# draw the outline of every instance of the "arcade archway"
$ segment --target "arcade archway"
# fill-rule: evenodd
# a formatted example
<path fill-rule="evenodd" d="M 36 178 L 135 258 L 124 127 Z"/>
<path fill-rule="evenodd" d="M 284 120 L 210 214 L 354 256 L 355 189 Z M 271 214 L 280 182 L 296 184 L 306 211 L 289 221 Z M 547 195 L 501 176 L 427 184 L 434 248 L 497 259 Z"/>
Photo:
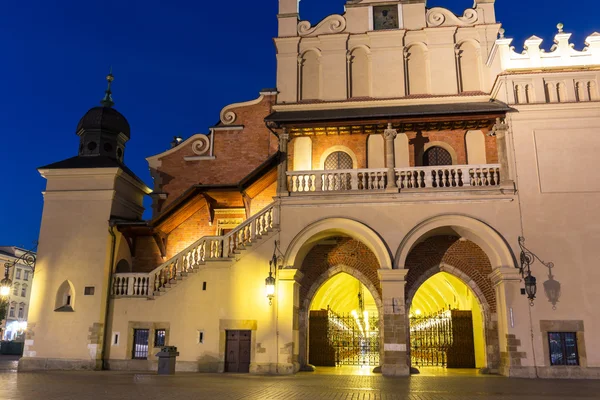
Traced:
<path fill-rule="evenodd" d="M 423 282 L 417 290 L 412 300 L 409 312 L 411 366 L 416 367 L 483 368 L 487 366 L 486 361 L 484 321 L 483 310 L 479 300 L 473 290 L 457 277 L 447 272 L 438 272 Z"/>

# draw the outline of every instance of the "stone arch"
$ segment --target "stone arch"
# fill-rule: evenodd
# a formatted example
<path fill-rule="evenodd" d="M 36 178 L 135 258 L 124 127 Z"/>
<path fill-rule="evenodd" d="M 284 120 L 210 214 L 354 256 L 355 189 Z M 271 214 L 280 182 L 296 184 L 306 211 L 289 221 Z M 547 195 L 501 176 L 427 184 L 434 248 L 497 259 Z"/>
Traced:
<path fill-rule="evenodd" d="M 500 350 L 497 315 L 497 310 L 490 305 L 488 300 L 478 284 L 465 273 L 461 270 L 449 264 L 443 262 L 424 271 L 419 278 L 406 293 L 406 310 L 409 310 L 412 304 L 412 300 L 419 289 L 427 280 L 440 272 L 446 272 L 452 275 L 464 283 L 473 293 L 478 302 L 481 309 L 481 316 L 483 323 L 483 344 L 485 359 L 485 364 L 488 368 L 493 370 L 498 368 L 500 364 Z"/>
<path fill-rule="evenodd" d="M 430 76 L 429 53 L 427 46 L 424 43 L 418 42 L 412 44 L 406 48 L 404 55 L 405 57 L 405 66 L 407 83 L 406 87 L 408 90 L 408 95 L 424 94 L 429 94 L 431 91 Z"/>
<path fill-rule="evenodd" d="M 301 100 L 313 100 L 321 98 L 321 54 L 319 50 L 315 48 L 316 49 L 309 49 L 303 52 L 299 60 L 300 78 L 300 96 Z"/>
<path fill-rule="evenodd" d="M 426 220 L 414 227 L 405 237 L 397 250 L 394 262 L 394 268 L 399 268 L 404 269 L 408 255 L 417 243 L 437 228 L 451 227 L 457 234 L 479 246 L 487 256 L 491 264 L 492 269 L 502 267 L 514 268 L 516 265 L 516 260 L 510 247 L 502 236 L 490 226 L 483 222 L 474 218 L 464 215 L 451 214 L 437 216 Z"/>
<path fill-rule="evenodd" d="M 482 70 L 481 66 L 482 62 L 481 57 L 481 49 L 480 44 L 478 41 L 471 39 L 466 39 L 459 43 L 456 47 L 458 65 L 460 73 L 459 80 L 461 93 L 462 92 L 480 91 L 482 87 Z"/>
<path fill-rule="evenodd" d="M 371 97 L 371 73 L 370 50 L 367 46 L 359 45 L 349 51 L 348 56 L 350 83 L 349 90 L 350 97 Z"/>
<path fill-rule="evenodd" d="M 312 243 L 324 238 L 343 235 L 348 236 L 361 242 L 371 250 L 379 263 L 380 268 L 385 269 L 392 269 L 392 262 L 389 250 L 383 239 L 373 230 L 364 223 L 344 217 L 333 217 L 316 221 L 307 226 L 294 237 L 288 247 L 285 254 L 284 261 L 284 265 L 293 268 L 299 269 L 304 258 L 310 249 Z"/>

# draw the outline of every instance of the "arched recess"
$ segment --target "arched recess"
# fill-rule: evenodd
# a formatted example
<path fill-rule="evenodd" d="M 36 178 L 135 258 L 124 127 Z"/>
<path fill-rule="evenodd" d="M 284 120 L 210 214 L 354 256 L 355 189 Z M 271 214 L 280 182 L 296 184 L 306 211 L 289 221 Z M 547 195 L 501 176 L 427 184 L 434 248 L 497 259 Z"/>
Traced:
<path fill-rule="evenodd" d="M 312 139 L 309 137 L 298 137 L 293 140 L 293 171 L 308 171 L 312 169 Z"/>
<path fill-rule="evenodd" d="M 311 49 L 303 52 L 300 62 L 300 74 L 301 79 L 300 86 L 301 100 L 312 100 L 321 98 L 321 77 L 320 52 L 316 49 Z"/>
<path fill-rule="evenodd" d="M 368 168 L 385 168 L 384 140 L 382 134 L 370 134 L 367 141 L 368 155 Z"/>
<path fill-rule="evenodd" d="M 127 260 L 125 259 L 121 259 L 117 264 L 116 266 L 115 273 L 131 273 L 132 271 L 131 266 Z"/>
<path fill-rule="evenodd" d="M 431 92 L 430 81 L 430 75 L 429 56 L 427 46 L 422 43 L 416 43 L 408 47 L 405 51 L 406 77 L 407 81 L 408 95 L 424 94 L 428 94 Z"/>
<path fill-rule="evenodd" d="M 514 268 L 516 263 L 513 253 L 503 237 L 491 227 L 483 222 L 471 217 L 460 215 L 441 215 L 429 219 L 422 222 L 411 230 L 405 237 L 397 250 L 394 262 L 394 268 L 404 269 L 408 255 L 417 243 L 435 234 L 435 230 L 441 228 L 451 228 L 455 233 L 479 246 L 486 254 L 492 266 L 492 269 L 501 267 Z"/>
<path fill-rule="evenodd" d="M 410 167 L 409 142 L 408 138 L 406 134 L 398 134 L 394 140 L 395 164 L 396 168 Z"/>
<path fill-rule="evenodd" d="M 75 299 L 75 291 L 74 286 L 71 281 L 65 280 L 59 287 L 57 291 L 55 302 L 55 311 L 74 311 Z"/>
<path fill-rule="evenodd" d="M 466 132 L 465 138 L 467 153 L 467 163 L 473 165 L 486 164 L 487 160 L 485 142 L 485 137 L 484 133 L 480 130 L 471 130 Z"/>
<path fill-rule="evenodd" d="M 482 90 L 482 65 L 480 45 L 476 40 L 466 40 L 459 44 L 456 49 L 457 53 L 458 65 L 460 73 L 460 87 L 462 92 L 478 91 Z"/>
<path fill-rule="evenodd" d="M 478 307 L 471 308 L 474 331 L 474 338 L 476 366 L 478 368 L 486 367 L 492 369 L 497 368 L 500 360 L 498 330 L 498 324 L 495 316 L 496 312 L 490 305 L 482 290 L 472 278 L 459 269 L 451 265 L 444 263 L 440 263 L 423 272 L 417 281 L 407 290 L 406 297 L 406 310 L 410 310 L 414 299 L 417 293 L 429 279 L 442 272 L 448 273 L 461 282 L 470 289 L 477 303 Z"/>
<path fill-rule="evenodd" d="M 308 362 L 308 358 L 309 348 L 308 344 L 309 336 L 308 332 L 309 326 L 309 316 L 311 303 L 315 295 L 321 286 L 331 278 L 340 273 L 346 273 L 355 278 L 365 286 L 374 299 L 376 304 L 379 320 L 379 331 L 383 333 L 383 305 L 380 291 L 367 276 L 356 268 L 350 267 L 344 264 L 339 264 L 330 268 L 313 279 L 305 295 L 300 294 L 300 300 L 298 320 L 299 346 L 298 362 L 301 366 L 305 366 Z M 380 359 L 383 360 L 383 349 L 381 346 L 380 351 Z"/>
<path fill-rule="evenodd" d="M 371 97 L 371 78 L 370 51 L 368 47 L 360 45 L 350 51 L 349 56 L 350 95 L 350 97 Z"/>
<path fill-rule="evenodd" d="M 385 269 L 392 269 L 392 261 L 387 246 L 381 237 L 374 231 L 366 225 L 360 222 L 346 218 L 328 218 L 314 222 L 306 227 L 294 237 L 286 251 L 284 259 L 284 265 L 293 268 L 300 269 L 303 260 L 310 249 L 319 241 L 323 239 L 341 234 L 352 238 L 363 243 L 373 252 L 378 261 L 380 268 Z"/>
<path fill-rule="evenodd" d="M 324 171 L 325 167 L 325 161 L 329 155 L 335 152 L 341 151 L 347 153 L 352 159 L 354 169 L 358 168 L 358 160 L 355 153 L 347 146 L 340 145 L 336 145 L 328 148 L 321 154 L 319 162 L 319 169 Z"/>

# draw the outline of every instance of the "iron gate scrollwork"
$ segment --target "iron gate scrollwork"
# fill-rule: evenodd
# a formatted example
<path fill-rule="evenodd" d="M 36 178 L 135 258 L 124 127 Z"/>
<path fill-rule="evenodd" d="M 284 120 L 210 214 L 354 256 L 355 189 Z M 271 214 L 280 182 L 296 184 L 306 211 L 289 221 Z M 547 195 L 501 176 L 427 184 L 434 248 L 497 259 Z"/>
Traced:
<path fill-rule="evenodd" d="M 329 311 L 311 311 L 310 322 L 310 363 L 317 366 L 380 366 L 380 343 L 379 320 L 378 315 L 361 315 L 357 313 L 341 314 Z M 326 314 L 327 318 L 323 318 Z"/>
<path fill-rule="evenodd" d="M 471 311 L 448 310 L 425 316 L 411 316 L 410 321 L 410 332 L 411 360 L 413 366 L 433 366 L 453 368 L 475 368 L 475 362 L 473 332 L 472 315 Z"/>

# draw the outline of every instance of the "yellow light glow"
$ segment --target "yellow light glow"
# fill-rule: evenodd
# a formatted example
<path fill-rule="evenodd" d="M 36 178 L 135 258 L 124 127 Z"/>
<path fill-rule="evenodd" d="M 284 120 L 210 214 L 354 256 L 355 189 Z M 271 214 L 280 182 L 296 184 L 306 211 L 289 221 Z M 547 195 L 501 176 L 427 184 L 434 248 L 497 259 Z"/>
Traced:
<path fill-rule="evenodd" d="M 275 286 L 273 285 L 266 285 L 266 292 L 267 296 L 274 296 L 275 292 Z"/>
<path fill-rule="evenodd" d="M 6 286 L 2 286 L 0 289 L 0 296 L 8 296 L 10 292 L 10 287 Z"/>
<path fill-rule="evenodd" d="M 415 311 L 415 315 L 420 316 L 422 313 L 420 309 L 416 309 Z"/>

